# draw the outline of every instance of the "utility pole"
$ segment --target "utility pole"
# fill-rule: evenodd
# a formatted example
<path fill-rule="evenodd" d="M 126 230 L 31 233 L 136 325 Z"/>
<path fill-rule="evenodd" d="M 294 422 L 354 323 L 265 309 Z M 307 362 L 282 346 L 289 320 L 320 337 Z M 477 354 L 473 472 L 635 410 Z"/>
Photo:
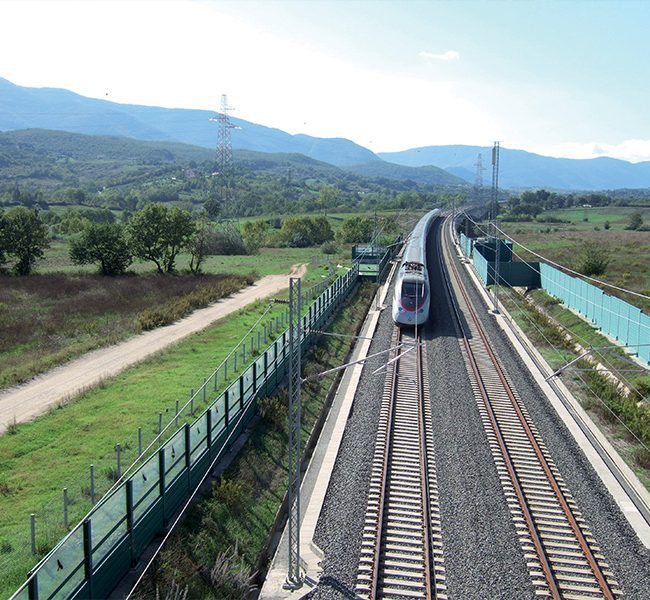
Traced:
<path fill-rule="evenodd" d="M 494 313 L 499 313 L 498 304 L 499 285 L 500 269 L 500 239 L 498 236 L 497 224 L 498 202 L 498 187 L 499 165 L 499 155 L 500 145 L 499 141 L 495 141 L 492 151 L 492 199 L 491 197 L 492 212 L 493 239 L 495 244 L 495 249 L 494 288 L 495 292 L 494 297 Z"/>
<path fill-rule="evenodd" d="M 477 204 L 481 204 L 483 197 L 483 171 L 486 169 L 483 167 L 482 154 L 478 152 L 477 160 L 474 164 L 476 169 L 475 174 L 475 186 L 474 184 L 475 197 Z"/>
<path fill-rule="evenodd" d="M 289 439 L 288 522 L 289 543 L 288 562 L 288 571 L 285 588 L 294 590 L 302 586 L 304 576 L 301 572 L 300 543 L 300 498 L 301 476 L 301 445 L 300 441 L 301 417 L 301 335 L 302 310 L 301 278 L 290 278 L 289 295 L 289 409 L 288 419 Z"/>

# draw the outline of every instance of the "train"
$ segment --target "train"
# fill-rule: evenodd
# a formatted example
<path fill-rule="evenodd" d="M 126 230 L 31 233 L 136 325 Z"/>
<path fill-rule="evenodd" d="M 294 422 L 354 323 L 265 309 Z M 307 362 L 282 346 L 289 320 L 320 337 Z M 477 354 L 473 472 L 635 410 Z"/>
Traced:
<path fill-rule="evenodd" d="M 419 326 L 425 324 L 429 317 L 430 299 L 430 287 L 427 266 L 427 240 L 432 224 L 440 215 L 440 209 L 434 209 L 421 218 L 407 239 L 396 278 L 393 300 L 392 317 L 395 324 L 399 326 Z"/>

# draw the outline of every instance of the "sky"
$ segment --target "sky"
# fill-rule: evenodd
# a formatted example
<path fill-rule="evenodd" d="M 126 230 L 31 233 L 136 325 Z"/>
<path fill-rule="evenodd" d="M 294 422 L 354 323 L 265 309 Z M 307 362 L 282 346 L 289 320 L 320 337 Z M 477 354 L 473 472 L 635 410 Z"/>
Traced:
<path fill-rule="evenodd" d="M 0 76 L 22 86 L 65 88 L 83 95 L 122 103 L 219 110 L 221 95 L 227 93 L 233 116 L 289 132 L 324 137 L 344 137 L 378 152 L 442 144 L 500 145 L 553 156 L 588 158 L 605 155 L 636 162 L 650 159 L 650 34 L 650 2 L 643 0 L 594 1 L 568 0 L 455 1 L 383 0 L 96 0 L 74 1 L 0 0 Z"/>

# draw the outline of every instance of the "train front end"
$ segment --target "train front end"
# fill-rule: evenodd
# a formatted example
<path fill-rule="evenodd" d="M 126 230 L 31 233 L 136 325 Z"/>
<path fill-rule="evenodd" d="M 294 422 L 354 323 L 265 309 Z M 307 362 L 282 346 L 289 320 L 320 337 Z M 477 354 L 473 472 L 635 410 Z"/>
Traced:
<path fill-rule="evenodd" d="M 408 326 L 423 325 L 428 320 L 429 310 L 429 290 L 427 272 L 423 264 L 406 264 L 396 282 L 392 314 L 395 323 L 402 326 Z"/>

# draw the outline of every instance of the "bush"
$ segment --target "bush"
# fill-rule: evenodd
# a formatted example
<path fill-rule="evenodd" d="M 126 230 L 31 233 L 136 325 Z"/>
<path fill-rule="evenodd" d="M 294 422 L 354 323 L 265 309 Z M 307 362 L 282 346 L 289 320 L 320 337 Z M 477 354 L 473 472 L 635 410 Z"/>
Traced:
<path fill-rule="evenodd" d="M 592 241 L 586 241 L 582 246 L 578 253 L 575 265 L 576 270 L 586 276 L 598 276 L 604 274 L 610 261 L 610 253 L 608 248 L 602 244 Z"/>
<path fill-rule="evenodd" d="M 242 502 L 244 495 L 243 487 L 241 482 L 225 478 L 221 478 L 219 482 L 214 488 L 214 495 L 215 499 L 226 506 L 230 510 L 237 513 L 241 508 Z"/>
<path fill-rule="evenodd" d="M 212 302 L 225 297 L 239 290 L 244 286 L 252 284 L 254 280 L 252 276 L 233 276 L 226 277 L 216 284 L 199 288 L 179 298 L 174 299 L 157 308 L 149 308 L 142 311 L 136 316 L 136 322 L 139 328 L 144 331 L 149 330 L 172 323 L 185 316 L 195 309 L 206 306 Z"/>
<path fill-rule="evenodd" d="M 330 255 L 336 254 L 340 251 L 338 247 L 334 241 L 324 242 L 321 246 L 321 251 L 323 254 Z"/>
<path fill-rule="evenodd" d="M 258 410 L 261 418 L 277 431 L 283 431 L 287 425 L 288 407 L 287 408 L 288 396 L 285 388 L 276 395 L 260 399 L 258 405 Z"/>

